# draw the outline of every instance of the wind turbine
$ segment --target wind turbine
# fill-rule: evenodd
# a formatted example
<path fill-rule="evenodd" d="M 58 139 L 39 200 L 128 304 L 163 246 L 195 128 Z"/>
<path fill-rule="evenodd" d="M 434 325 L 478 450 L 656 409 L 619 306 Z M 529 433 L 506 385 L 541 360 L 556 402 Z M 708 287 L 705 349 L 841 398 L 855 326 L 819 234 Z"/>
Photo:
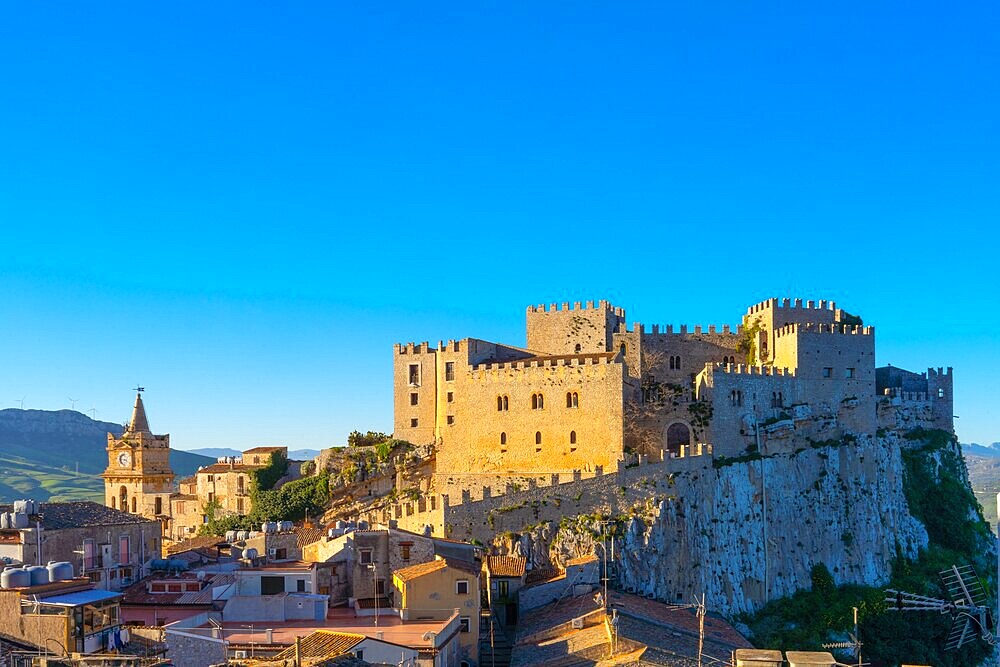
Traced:
<path fill-rule="evenodd" d="M 71 409 L 75 411 L 75 404 L 78 400 L 67 396 L 67 401 L 68 399 L 71 403 Z"/>
<path fill-rule="evenodd" d="M 96 406 L 92 406 L 92 408 L 88 411 L 91 415 L 92 420 L 96 421 L 96 416 L 98 412 L 96 409 Z"/>
<path fill-rule="evenodd" d="M 23 406 L 26 395 L 22 397 L 22 399 L 14 401 L 19 403 L 19 409 L 22 409 L 23 411 Z"/>

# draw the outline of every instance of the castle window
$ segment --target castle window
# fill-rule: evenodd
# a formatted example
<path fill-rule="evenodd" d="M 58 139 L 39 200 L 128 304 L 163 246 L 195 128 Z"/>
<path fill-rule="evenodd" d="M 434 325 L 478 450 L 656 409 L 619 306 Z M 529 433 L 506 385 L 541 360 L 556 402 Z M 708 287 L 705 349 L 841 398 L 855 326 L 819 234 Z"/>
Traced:
<path fill-rule="evenodd" d="M 132 513 L 136 513 L 137 511 L 137 501 L 135 497 L 133 496 L 131 500 L 131 509 Z"/>
<path fill-rule="evenodd" d="M 825 378 L 831 378 L 832 376 L 833 369 L 830 367 L 824 367 L 822 370 L 822 377 Z"/>
<path fill-rule="evenodd" d="M 673 370 L 677 370 L 681 369 L 681 356 L 669 356 L 669 368 Z"/>
<path fill-rule="evenodd" d="M 507 443 L 507 437 L 505 432 L 500 433 L 500 444 L 502 445 L 506 445 Z"/>
<path fill-rule="evenodd" d="M 509 400 L 507 396 L 497 396 L 497 411 L 507 411 L 509 406 Z"/>
<path fill-rule="evenodd" d="M 454 401 L 454 393 L 449 391 L 448 393 L 447 391 L 447 402 L 449 402 L 449 403 Z"/>
<path fill-rule="evenodd" d="M 577 440 L 575 431 L 571 431 L 570 434 L 569 441 L 570 439 L 570 444 L 576 444 Z"/>
<path fill-rule="evenodd" d="M 454 366 L 455 366 L 454 362 L 446 362 L 445 367 L 445 381 L 454 381 L 455 377 Z"/>
<path fill-rule="evenodd" d="M 111 498 L 111 507 L 112 509 L 116 509 L 116 499 L 113 495 Z"/>
<path fill-rule="evenodd" d="M 414 392 L 410 394 L 410 406 L 414 406 L 418 405 L 418 394 Z"/>
<path fill-rule="evenodd" d="M 448 425 L 453 425 L 454 423 L 454 416 L 452 415 L 448 415 L 446 420 Z"/>
<path fill-rule="evenodd" d="M 416 428 L 418 425 L 418 420 L 417 418 L 413 418 L 410 420 L 410 424 L 411 428 Z"/>
<path fill-rule="evenodd" d="M 855 376 L 855 368 L 847 368 L 845 372 L 845 377 L 849 379 L 856 377 Z"/>
<path fill-rule="evenodd" d="M 542 436 L 540 432 L 536 432 L 535 437 L 535 444 L 537 445 L 541 445 L 542 441 Z"/>
<path fill-rule="evenodd" d="M 566 402 L 567 408 L 578 408 L 578 394 L 575 392 L 568 392 L 566 395 Z"/>
<path fill-rule="evenodd" d="M 241 514 L 244 512 L 244 500 L 242 497 L 238 497 L 237 500 L 237 512 Z"/>
<path fill-rule="evenodd" d="M 623 357 L 626 353 L 626 344 L 624 343 L 623 342 L 620 346 L 620 352 Z"/>
<path fill-rule="evenodd" d="M 542 394 L 538 393 L 539 394 L 532 394 L 531 401 L 532 409 L 539 410 L 544 408 L 544 400 Z"/>
<path fill-rule="evenodd" d="M 419 364 L 410 364 L 408 369 L 409 385 L 414 386 L 419 386 L 420 382 L 420 368 Z"/>
<path fill-rule="evenodd" d="M 779 407 L 783 407 L 784 405 L 783 397 L 782 392 L 778 392 L 777 396 L 778 406 Z"/>
<path fill-rule="evenodd" d="M 578 354 L 581 352 L 581 344 L 577 343 L 574 348 L 574 352 Z"/>
<path fill-rule="evenodd" d="M 162 498 L 158 496 L 154 501 L 154 515 L 162 515 Z"/>
<path fill-rule="evenodd" d="M 938 398 L 944 398 L 945 396 L 945 392 L 943 388 L 939 388 L 938 391 Z"/>

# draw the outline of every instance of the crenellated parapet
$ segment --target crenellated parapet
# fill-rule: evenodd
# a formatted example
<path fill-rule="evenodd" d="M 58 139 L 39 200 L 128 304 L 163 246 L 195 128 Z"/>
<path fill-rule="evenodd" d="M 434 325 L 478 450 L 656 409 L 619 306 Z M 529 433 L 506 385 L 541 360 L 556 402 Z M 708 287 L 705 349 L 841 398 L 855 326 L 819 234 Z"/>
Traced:
<path fill-rule="evenodd" d="M 409 342 L 404 344 L 395 344 L 394 351 L 396 355 L 402 355 L 406 354 L 415 355 L 437 352 L 435 348 L 431 347 L 429 342 L 425 341 L 420 343 Z"/>
<path fill-rule="evenodd" d="M 803 333 L 822 333 L 852 335 L 874 336 L 875 328 L 871 326 L 833 324 L 811 323 L 792 323 L 774 329 L 776 338 Z"/>
<path fill-rule="evenodd" d="M 785 376 L 794 377 L 796 373 L 795 369 L 791 369 L 786 367 L 777 367 L 761 365 L 731 364 L 716 363 L 711 366 L 711 373 L 739 376 Z"/>
<path fill-rule="evenodd" d="M 835 301 L 820 300 L 816 301 L 812 300 L 806 300 L 805 302 L 800 298 L 793 299 L 787 298 L 780 299 L 776 298 L 771 298 L 753 305 L 748 308 L 746 315 L 750 316 L 770 310 L 780 309 L 791 310 L 820 310 L 838 312 Z"/>
<path fill-rule="evenodd" d="M 570 302 L 562 302 L 561 305 L 557 303 L 552 303 L 547 306 L 545 304 L 531 305 L 527 307 L 527 313 L 547 313 L 571 311 L 603 311 L 611 313 L 618 317 L 625 318 L 625 309 L 614 306 L 609 302 L 605 300 L 600 300 L 595 307 L 595 301 L 589 301 L 583 302 L 577 301 L 572 303 L 572 308 Z"/>

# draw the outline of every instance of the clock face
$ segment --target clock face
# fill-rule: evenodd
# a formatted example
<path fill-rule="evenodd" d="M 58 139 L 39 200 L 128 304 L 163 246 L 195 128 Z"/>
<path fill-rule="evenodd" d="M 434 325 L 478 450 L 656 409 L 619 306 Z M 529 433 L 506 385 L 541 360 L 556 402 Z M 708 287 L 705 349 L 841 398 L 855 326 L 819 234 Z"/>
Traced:
<path fill-rule="evenodd" d="M 131 461 L 130 453 L 126 452 L 122 452 L 118 457 L 118 461 L 121 467 L 125 467 L 129 466 Z"/>

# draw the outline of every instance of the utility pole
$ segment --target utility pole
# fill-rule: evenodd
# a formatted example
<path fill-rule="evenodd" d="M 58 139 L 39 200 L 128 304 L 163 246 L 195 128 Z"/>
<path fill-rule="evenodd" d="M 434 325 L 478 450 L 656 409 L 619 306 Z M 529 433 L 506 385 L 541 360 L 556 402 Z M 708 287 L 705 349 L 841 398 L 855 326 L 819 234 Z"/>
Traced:
<path fill-rule="evenodd" d="M 755 441 L 758 453 L 760 457 L 761 491 L 762 505 L 762 523 L 764 583 L 764 603 L 766 604 L 769 600 L 769 581 L 768 548 L 767 519 L 766 485 L 765 470 L 765 459 L 760 437 L 759 428 L 759 424 L 756 413 L 756 405 L 751 406 L 753 411 Z"/>
<path fill-rule="evenodd" d="M 705 594 L 703 593 L 697 609 L 697 613 L 699 620 L 699 632 L 698 655 L 698 663 L 699 667 L 702 666 L 704 638 L 704 627 L 706 611 L 705 602 Z"/>

